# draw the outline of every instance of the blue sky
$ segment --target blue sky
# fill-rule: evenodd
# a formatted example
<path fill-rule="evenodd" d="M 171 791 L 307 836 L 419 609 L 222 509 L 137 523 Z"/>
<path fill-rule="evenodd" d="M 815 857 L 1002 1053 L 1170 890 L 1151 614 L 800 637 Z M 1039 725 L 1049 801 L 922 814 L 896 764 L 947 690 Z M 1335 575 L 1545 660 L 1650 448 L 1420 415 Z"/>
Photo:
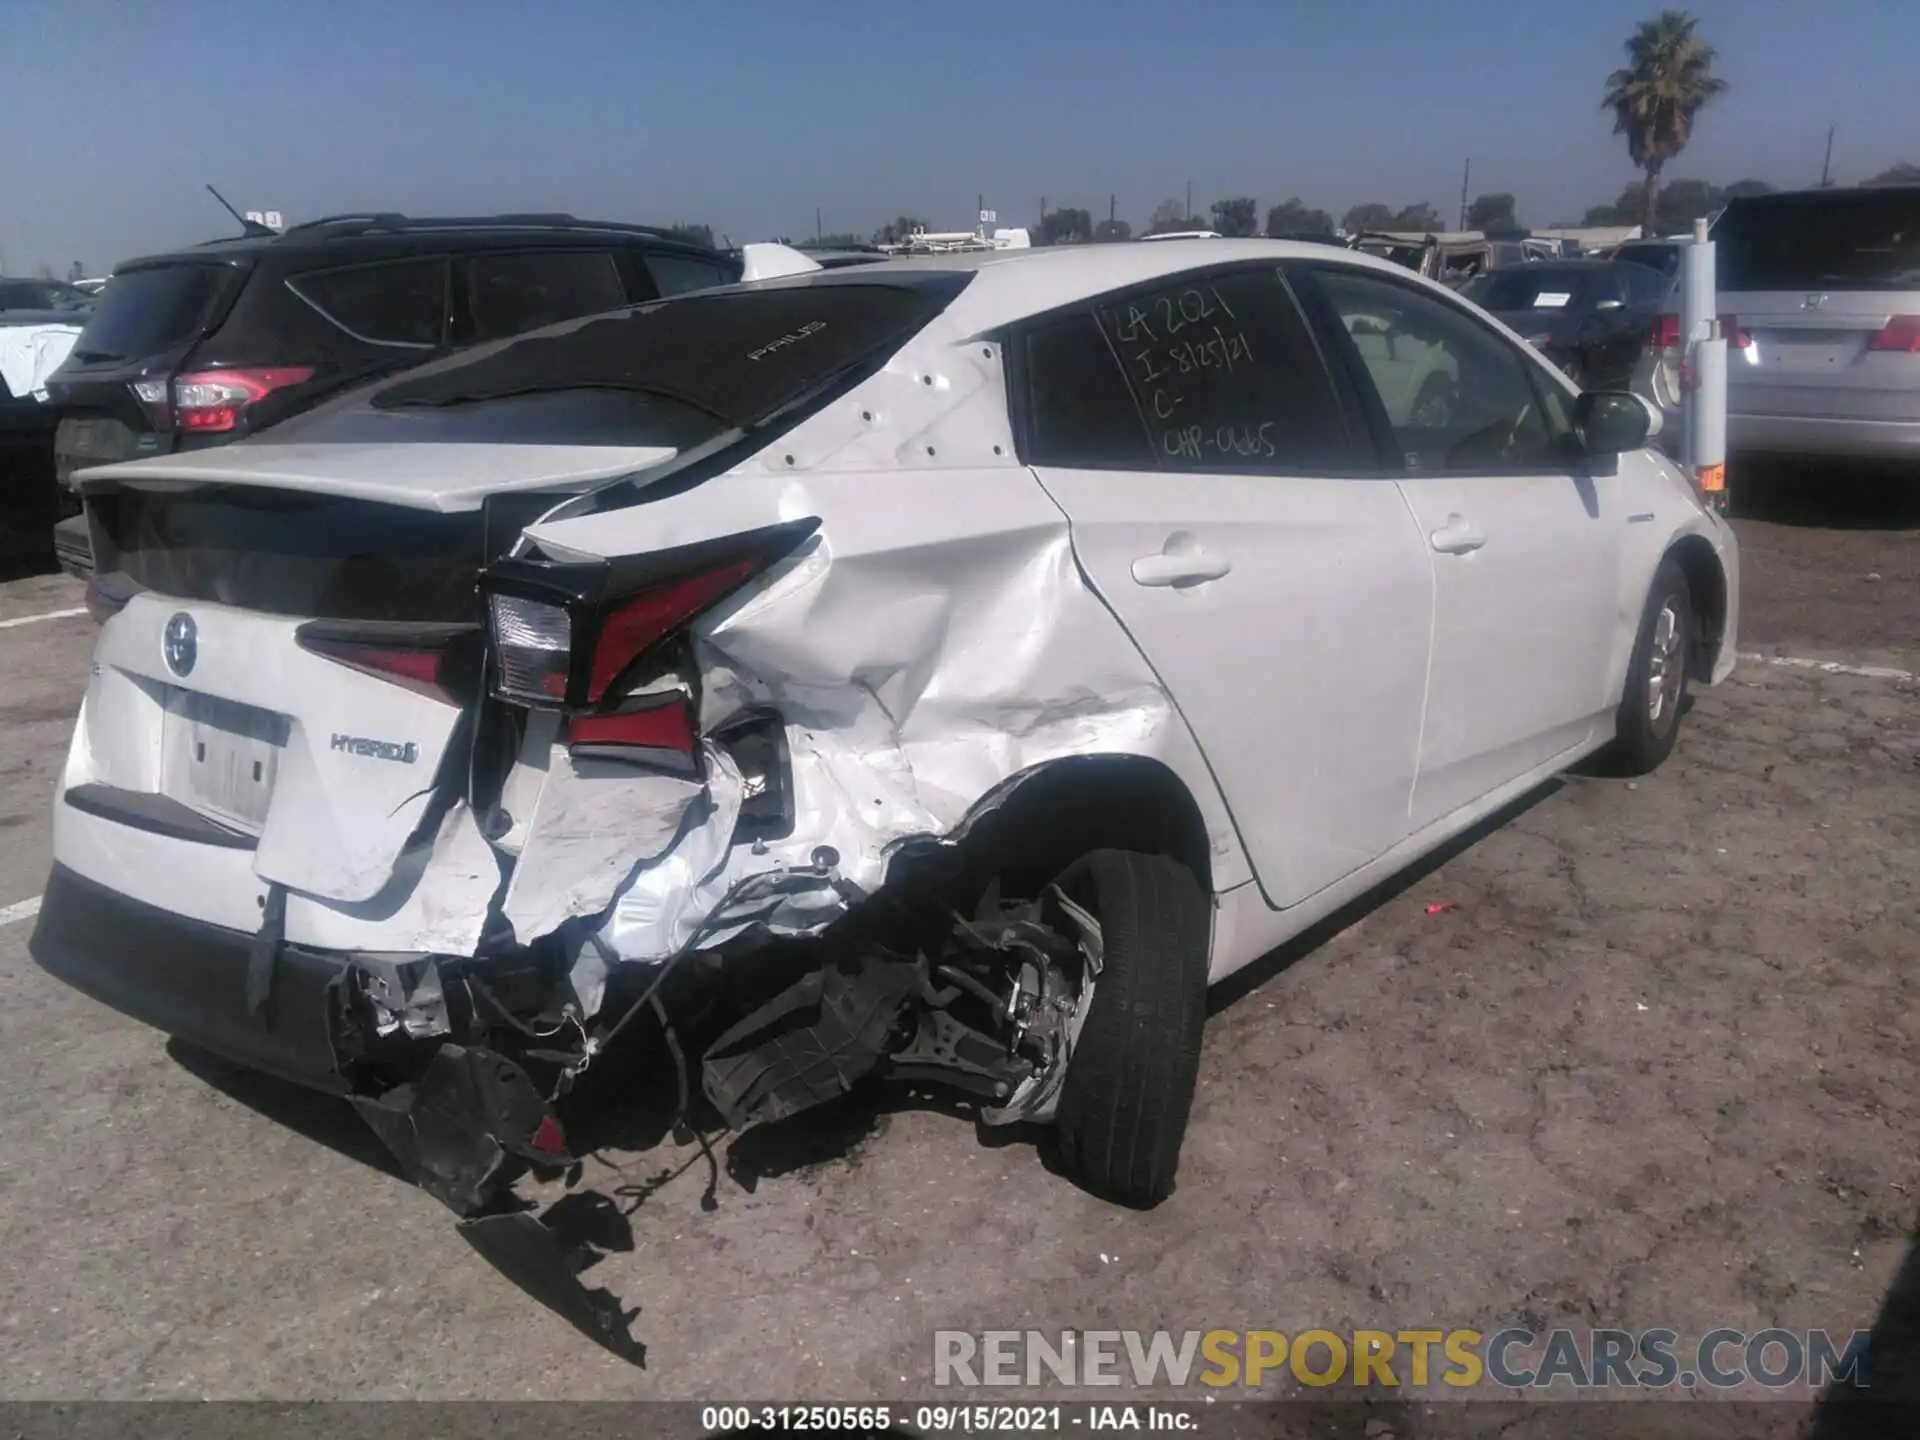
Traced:
<path fill-rule="evenodd" d="M 1474 189 L 1516 192 L 1523 220 L 1543 225 L 1615 195 L 1634 173 L 1597 102 L 1626 34 L 1659 0 L 1021 0 L 720 0 L 716 3 L 284 0 L 10 0 L 0 48 L 0 257 L 11 274 L 81 258 L 93 274 L 132 254 L 212 237 L 230 227 L 201 187 L 210 180 L 242 208 L 279 208 L 292 219 L 364 207 L 430 213 L 565 209 L 599 218 L 704 221 L 736 241 L 810 232 L 819 205 L 827 228 L 866 232 L 902 211 L 954 229 L 969 225 L 979 191 L 1009 224 L 1032 220 L 1042 198 L 1103 213 L 1110 192 L 1136 227 L 1162 199 L 1254 194 L 1263 206 L 1293 194 L 1336 213 L 1363 199 L 1457 207 L 1463 158 L 1474 158 Z M 1920 11 L 1910 0 L 1698 0 L 1694 8 L 1732 86 L 1671 174 L 1803 185 L 1817 179 L 1828 124 L 1837 124 L 1835 175 L 1845 181 L 1920 155 L 1920 108 L 1911 101 Z"/>

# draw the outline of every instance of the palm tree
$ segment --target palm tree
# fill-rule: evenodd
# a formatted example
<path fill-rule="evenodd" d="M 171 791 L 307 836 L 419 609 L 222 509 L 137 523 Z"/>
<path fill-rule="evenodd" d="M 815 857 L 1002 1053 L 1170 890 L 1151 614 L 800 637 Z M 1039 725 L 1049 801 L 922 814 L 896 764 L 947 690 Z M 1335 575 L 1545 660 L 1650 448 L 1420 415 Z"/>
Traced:
<path fill-rule="evenodd" d="M 1697 19 L 1684 10 L 1667 10 L 1640 25 L 1625 45 L 1630 64 L 1610 74 L 1602 108 L 1614 111 L 1616 134 L 1625 134 L 1632 162 L 1646 172 L 1641 202 L 1642 226 L 1652 233 L 1657 183 L 1664 165 L 1683 150 L 1691 137 L 1695 116 L 1704 105 L 1727 89 L 1727 82 L 1711 73 L 1717 52 L 1696 35 Z"/>

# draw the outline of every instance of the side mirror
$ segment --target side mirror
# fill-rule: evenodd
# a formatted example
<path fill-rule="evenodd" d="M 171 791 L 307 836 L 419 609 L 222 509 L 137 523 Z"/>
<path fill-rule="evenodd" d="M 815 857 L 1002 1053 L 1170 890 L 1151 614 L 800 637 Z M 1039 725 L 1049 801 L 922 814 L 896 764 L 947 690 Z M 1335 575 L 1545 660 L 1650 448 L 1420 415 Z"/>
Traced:
<path fill-rule="evenodd" d="M 1649 408 L 1639 397 L 1627 392 L 1589 391 L 1579 395 L 1574 407 L 1574 422 L 1584 452 L 1593 457 L 1614 455 L 1638 449 L 1645 445 L 1652 432 L 1652 419 Z"/>

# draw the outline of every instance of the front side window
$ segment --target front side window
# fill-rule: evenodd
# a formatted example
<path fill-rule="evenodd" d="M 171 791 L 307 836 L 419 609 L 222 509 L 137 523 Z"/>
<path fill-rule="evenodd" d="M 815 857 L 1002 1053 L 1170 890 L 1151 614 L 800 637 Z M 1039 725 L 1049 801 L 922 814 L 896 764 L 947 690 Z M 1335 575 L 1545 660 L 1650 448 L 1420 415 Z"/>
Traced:
<path fill-rule="evenodd" d="M 1408 473 L 1471 474 L 1563 468 L 1567 463 L 1563 431 L 1545 413 L 1527 361 L 1512 344 L 1461 309 L 1411 287 L 1348 269 L 1319 269 L 1316 276 L 1364 372 L 1373 385 Z"/>
<path fill-rule="evenodd" d="M 1357 462 L 1345 412 L 1303 318 L 1277 270 L 1266 268 L 1177 281 L 1045 320 L 1022 336 L 1026 449 L 1033 462 L 1086 467 L 1150 467 L 1186 471 L 1309 473 L 1354 469 Z"/>
<path fill-rule="evenodd" d="M 443 344 L 447 311 L 448 265 L 444 259 L 420 259 L 357 266 L 308 273 L 288 279 L 288 287 L 337 327 L 357 339 L 376 344 L 413 348 L 431 348 Z"/>
<path fill-rule="evenodd" d="M 629 300 L 612 253 L 583 251 L 479 253 L 469 259 L 469 301 L 474 341 L 506 338 L 556 323 L 624 307 Z"/>

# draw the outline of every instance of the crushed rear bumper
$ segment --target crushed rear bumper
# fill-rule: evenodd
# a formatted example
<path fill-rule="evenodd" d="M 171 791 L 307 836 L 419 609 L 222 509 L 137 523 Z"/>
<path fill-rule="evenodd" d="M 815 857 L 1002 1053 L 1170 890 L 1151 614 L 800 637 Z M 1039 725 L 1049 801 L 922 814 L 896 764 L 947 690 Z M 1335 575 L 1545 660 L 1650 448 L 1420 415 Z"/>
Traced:
<path fill-rule="evenodd" d="M 29 951 L 47 972 L 126 1015 L 246 1065 L 316 1089 L 342 1094 L 349 1088 L 336 1063 L 329 1022 L 349 960 L 281 946 L 274 968 L 272 1004 L 259 1016 L 249 1007 L 247 982 L 257 937 L 176 915 L 127 897 L 56 864 L 47 883 Z"/>

